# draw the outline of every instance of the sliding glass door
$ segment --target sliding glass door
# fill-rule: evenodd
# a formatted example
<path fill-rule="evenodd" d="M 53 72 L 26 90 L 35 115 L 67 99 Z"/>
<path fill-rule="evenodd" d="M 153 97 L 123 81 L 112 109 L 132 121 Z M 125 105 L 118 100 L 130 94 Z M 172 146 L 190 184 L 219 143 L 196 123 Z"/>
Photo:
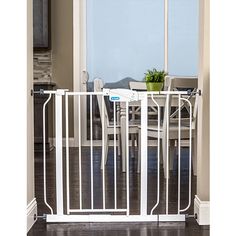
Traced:
<path fill-rule="evenodd" d="M 84 0 L 86 5 L 84 14 L 85 18 L 86 47 L 85 51 L 86 57 L 86 69 L 89 74 L 88 90 L 93 90 L 93 80 L 98 77 L 102 79 L 105 86 L 112 88 L 117 87 L 124 87 L 128 88 L 128 81 L 133 80 L 143 81 L 146 70 L 155 68 L 162 71 L 165 67 L 165 54 L 164 49 L 166 44 L 168 57 L 167 66 L 169 75 L 186 76 L 197 76 L 198 72 L 198 10 L 199 0 Z M 167 29 L 169 39 L 165 41 L 165 1 L 168 7 L 167 16 L 168 22 Z M 100 123 L 98 107 L 96 105 L 96 99 L 94 99 L 95 111 L 98 120 L 93 121 Z M 87 119 L 84 120 L 89 121 L 89 110 L 87 109 Z M 89 138 L 88 129 L 86 137 Z M 99 135 L 94 139 L 100 139 Z M 97 134 L 101 133 L 98 130 Z"/>
<path fill-rule="evenodd" d="M 164 26 L 163 22 L 164 16 L 164 0 L 87 0 L 87 69 L 92 81 L 95 77 L 99 77 L 106 82 L 116 82 L 128 77 L 137 80 L 142 80 L 147 69 L 155 68 L 160 69 L 164 69 Z"/>
<path fill-rule="evenodd" d="M 119 87 L 128 88 L 128 81 L 133 80 L 143 81 L 144 73 L 149 69 L 156 68 L 162 70 L 164 69 L 164 26 L 163 22 L 164 16 L 164 0 L 87 0 L 86 11 L 86 36 L 87 40 L 86 59 L 87 57 L 86 65 L 89 76 L 88 90 L 92 90 L 94 78 L 98 77 L 102 79 L 104 84 L 110 88 Z M 95 115 L 93 121 L 96 125 L 95 139 L 101 139 L 101 125 L 98 107 L 94 111 Z M 108 114 L 112 114 L 108 111 L 113 108 L 107 103 Z M 96 104 L 96 97 L 93 102 Z M 89 128 L 87 137 L 89 138 Z"/>

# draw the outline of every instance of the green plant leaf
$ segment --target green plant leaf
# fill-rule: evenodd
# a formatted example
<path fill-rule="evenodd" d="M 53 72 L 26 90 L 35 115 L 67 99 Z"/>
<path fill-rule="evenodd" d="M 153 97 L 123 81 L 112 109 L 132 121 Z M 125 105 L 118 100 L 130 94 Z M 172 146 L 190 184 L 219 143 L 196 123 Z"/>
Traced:
<path fill-rule="evenodd" d="M 155 68 L 152 69 L 154 70 L 149 70 L 149 68 L 145 74 L 144 72 L 145 76 L 144 80 L 149 83 L 162 82 L 164 82 L 165 78 L 165 77 L 167 74 L 164 70 L 160 71 L 159 71 Z"/>

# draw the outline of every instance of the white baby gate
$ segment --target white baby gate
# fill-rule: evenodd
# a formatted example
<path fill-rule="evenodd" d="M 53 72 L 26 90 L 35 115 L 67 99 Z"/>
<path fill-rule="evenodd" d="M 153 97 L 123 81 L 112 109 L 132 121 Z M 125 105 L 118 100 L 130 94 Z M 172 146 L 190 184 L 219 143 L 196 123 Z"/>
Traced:
<path fill-rule="evenodd" d="M 183 213 L 191 206 L 191 168 L 192 112 L 192 103 L 187 99 L 188 91 L 139 92 L 123 89 L 104 89 L 103 92 L 71 92 L 61 89 L 54 91 L 43 91 L 43 94 L 48 94 L 49 96 L 43 107 L 44 150 L 43 154 L 44 188 L 44 201 L 51 213 L 46 215 L 46 222 L 146 222 L 169 221 L 185 221 L 186 215 Z M 102 187 L 102 207 L 98 209 L 94 205 L 94 176 L 93 153 L 93 125 L 92 120 L 93 112 L 92 108 L 93 104 L 92 96 L 110 97 L 109 99 L 114 105 L 114 109 L 116 103 L 121 102 L 126 103 L 126 195 L 126 208 L 117 208 L 117 168 L 116 164 L 117 158 L 116 128 L 117 124 L 116 117 L 116 109 L 114 111 L 114 191 L 114 208 L 106 208 L 106 189 L 105 177 L 104 136 L 105 131 L 104 122 L 104 111 L 101 118 L 102 126 Z M 85 209 L 82 204 L 83 192 L 81 154 L 81 138 L 79 138 L 78 149 L 79 147 L 79 166 L 78 170 L 79 178 L 79 209 L 72 209 L 70 202 L 70 180 L 69 165 L 70 161 L 69 148 L 69 132 L 68 103 L 69 97 L 78 98 L 78 116 L 79 137 L 81 137 L 81 96 L 90 96 L 90 180 L 91 208 Z M 153 214 L 160 201 L 160 114 L 161 108 L 158 101 L 158 96 L 165 96 L 167 100 L 171 96 L 177 97 L 178 113 L 179 120 L 178 125 L 178 207 L 176 214 L 169 214 L 169 155 L 168 151 L 169 143 L 169 119 L 167 119 L 167 135 L 166 143 L 167 147 L 166 160 L 166 169 L 167 173 L 166 184 L 165 214 Z M 141 102 L 141 161 L 140 184 L 140 209 L 139 214 L 135 215 L 130 214 L 130 193 L 129 170 L 129 137 L 128 133 L 129 119 L 128 110 L 129 102 Z M 56 209 L 52 209 L 47 201 L 46 170 L 45 124 L 45 109 L 52 96 L 55 96 L 55 116 L 56 158 Z M 157 145 L 158 149 L 157 154 L 157 195 L 156 202 L 149 213 L 147 206 L 148 200 L 147 196 L 148 174 L 148 140 L 147 136 L 148 118 L 148 97 L 151 98 L 157 109 L 158 120 L 157 125 Z M 187 103 L 189 107 L 189 183 L 188 206 L 184 209 L 180 209 L 180 181 L 181 141 L 181 126 L 180 122 L 181 114 L 181 107 L 183 103 Z M 62 133 L 63 121 L 63 96 L 65 99 L 65 116 L 66 164 L 65 169 L 66 175 L 65 186 L 63 182 L 63 137 Z M 102 110 L 105 111 L 105 102 L 102 98 Z M 66 209 L 64 209 L 64 199 L 66 199 Z M 63 194 L 64 186 L 67 194 Z"/>

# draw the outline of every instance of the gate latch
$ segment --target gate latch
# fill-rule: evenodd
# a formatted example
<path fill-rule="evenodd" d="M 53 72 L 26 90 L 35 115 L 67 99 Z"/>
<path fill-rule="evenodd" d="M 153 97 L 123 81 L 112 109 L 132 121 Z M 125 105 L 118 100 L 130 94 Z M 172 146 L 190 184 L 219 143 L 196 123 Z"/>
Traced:
<path fill-rule="evenodd" d="M 125 102 L 138 101 L 138 95 L 137 91 L 135 91 L 127 89 L 105 89 L 102 91 L 106 94 L 104 95 L 109 95 L 109 100 L 112 102 L 118 101 L 119 102 Z"/>

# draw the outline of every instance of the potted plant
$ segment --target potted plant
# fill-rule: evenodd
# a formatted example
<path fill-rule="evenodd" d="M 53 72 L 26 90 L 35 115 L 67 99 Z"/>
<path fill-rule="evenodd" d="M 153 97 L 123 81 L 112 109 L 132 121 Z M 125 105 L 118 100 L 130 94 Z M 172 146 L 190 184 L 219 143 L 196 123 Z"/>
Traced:
<path fill-rule="evenodd" d="M 153 70 L 148 70 L 146 74 L 145 72 L 145 80 L 147 88 L 147 91 L 161 91 L 164 85 L 165 76 L 168 74 L 163 70 L 164 71 L 159 71 L 154 68 Z"/>

